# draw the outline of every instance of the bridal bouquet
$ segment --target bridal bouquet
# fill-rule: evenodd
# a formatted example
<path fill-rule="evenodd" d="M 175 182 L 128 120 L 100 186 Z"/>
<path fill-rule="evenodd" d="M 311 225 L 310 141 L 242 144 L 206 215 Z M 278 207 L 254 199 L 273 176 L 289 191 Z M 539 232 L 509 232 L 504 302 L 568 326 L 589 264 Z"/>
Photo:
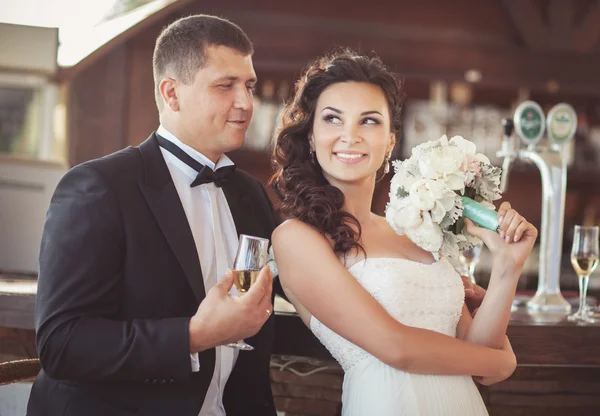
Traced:
<path fill-rule="evenodd" d="M 476 146 L 471 142 L 459 136 L 454 136 L 449 141 L 445 135 L 438 140 L 427 142 L 415 147 L 407 160 L 393 162 L 395 172 L 391 182 L 390 200 L 386 209 L 386 219 L 397 233 L 407 235 L 414 243 L 433 254 L 438 260 L 440 253 L 453 258 L 458 257 L 459 253 L 480 242 L 477 238 L 470 236 L 466 231 L 463 218 L 466 217 L 483 227 L 496 230 L 498 226 L 498 217 L 492 202 L 502 197 L 499 189 L 501 169 L 492 165 L 487 157 L 476 152 Z"/>

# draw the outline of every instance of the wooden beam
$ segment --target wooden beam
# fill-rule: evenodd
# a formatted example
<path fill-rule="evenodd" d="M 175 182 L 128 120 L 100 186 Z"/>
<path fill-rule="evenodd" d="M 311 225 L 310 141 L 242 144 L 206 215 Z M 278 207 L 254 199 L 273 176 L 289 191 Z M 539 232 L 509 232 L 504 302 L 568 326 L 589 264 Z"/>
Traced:
<path fill-rule="evenodd" d="M 532 0 L 502 0 L 503 4 L 511 17 L 514 24 L 520 35 L 527 47 L 533 50 L 544 50 L 548 49 L 548 40 L 550 37 L 550 33 L 543 21 L 541 11 L 537 8 Z"/>
<path fill-rule="evenodd" d="M 594 51 L 600 40 L 600 0 L 596 0 L 595 4 L 589 10 L 580 26 L 572 32 L 572 42 L 575 50 L 582 53 L 589 53 Z"/>
<path fill-rule="evenodd" d="M 581 57 L 574 59 L 569 58 L 561 59 L 546 57 L 541 54 L 515 56 L 511 53 L 502 52 L 488 53 L 470 50 L 450 48 L 438 44 L 428 47 L 429 52 L 452 55 L 453 63 L 447 60 L 438 62 L 435 57 L 419 56 L 413 52 L 416 45 L 411 46 L 403 45 L 404 51 L 398 53 L 382 48 L 382 44 L 377 46 L 378 55 L 382 57 L 385 63 L 401 74 L 406 80 L 429 81 L 437 80 L 452 81 L 464 81 L 464 71 L 471 68 L 482 68 L 483 77 L 479 84 L 486 87 L 516 89 L 524 87 L 533 91 L 546 92 L 549 80 L 558 82 L 561 94 L 569 94 L 600 97 L 600 86 L 597 81 L 597 76 L 600 72 L 600 65 L 590 62 L 591 58 Z M 295 73 L 297 77 L 310 60 L 317 56 L 324 54 L 325 50 L 304 53 L 293 56 L 274 49 L 267 54 L 256 52 L 254 59 L 255 68 L 262 73 Z M 578 76 L 573 72 L 573 68 L 583 68 L 587 68 Z"/>
<path fill-rule="evenodd" d="M 552 47 L 557 49 L 568 50 L 572 49 L 571 37 L 571 33 L 574 14 L 574 10 L 573 3 L 569 1 L 559 0 L 551 0 L 549 7 L 549 14 L 548 18 L 551 31 L 551 35 Z"/>
<path fill-rule="evenodd" d="M 338 18 L 328 18 L 304 15 L 284 13 L 276 11 L 255 11 L 248 8 L 226 9 L 208 4 L 194 3 L 184 10 L 189 14 L 198 13 L 214 14 L 227 17 L 242 27 L 245 33 L 250 26 L 263 26 L 267 30 L 271 30 L 271 36 L 282 43 L 287 41 L 278 31 L 283 28 L 286 32 L 295 31 L 300 35 L 310 35 L 313 31 L 343 35 L 353 38 L 372 37 L 384 38 L 397 41 L 402 40 L 434 41 L 463 44 L 467 46 L 478 46 L 496 48 L 509 47 L 514 44 L 504 36 L 498 33 L 482 32 L 453 27 L 426 27 L 418 22 L 410 24 L 393 24 L 370 20 L 357 20 L 345 18 L 341 12 Z M 319 39 L 321 44 L 327 43 L 328 37 Z M 290 44 L 287 46 L 293 49 L 294 45 Z"/>
<path fill-rule="evenodd" d="M 310 60 L 329 51 L 335 44 L 356 48 L 363 53 L 376 52 L 387 63 L 410 79 L 433 80 L 464 80 L 464 72 L 469 69 L 477 69 L 483 72 L 482 85 L 513 88 L 525 87 L 544 92 L 548 81 L 553 80 L 559 83 L 561 92 L 599 96 L 600 86 L 597 81 L 600 70 L 600 61 L 595 56 L 576 53 L 560 53 L 545 51 L 527 51 L 517 47 L 479 44 L 475 40 L 470 43 L 450 42 L 442 38 L 395 35 L 384 26 L 370 27 L 368 23 L 359 24 L 352 21 L 344 21 L 345 25 L 338 25 L 334 22 L 321 22 L 308 18 L 279 16 L 274 19 L 227 12 L 227 14 L 243 27 L 255 44 L 254 62 L 257 70 L 274 73 L 299 73 Z"/>
<path fill-rule="evenodd" d="M 188 6 L 161 17 L 170 21 L 177 17 L 177 13 L 189 14 L 197 12 L 227 16 L 243 28 L 255 44 L 255 67 L 264 73 L 292 76 L 299 73 L 310 60 L 330 50 L 334 46 L 351 46 L 364 53 L 375 52 L 407 78 L 425 81 L 437 80 L 463 80 L 465 70 L 478 69 L 484 74 L 481 84 L 492 87 L 509 88 L 527 87 L 533 90 L 544 91 L 549 80 L 556 80 L 560 86 L 560 91 L 589 96 L 600 96 L 600 85 L 597 81 L 600 70 L 600 63 L 596 56 L 543 50 L 528 51 L 512 43 L 503 34 L 482 33 L 471 30 L 451 28 L 424 29 L 418 25 L 398 25 L 374 21 L 326 18 L 303 15 L 268 12 L 259 12 L 246 9 L 226 9 L 211 5 L 195 3 L 191 0 L 181 0 L 174 4 Z M 144 24 L 127 33 L 127 41 L 137 34 L 135 43 L 148 43 L 148 48 L 152 48 L 156 35 L 154 28 L 164 25 L 166 21 L 153 16 L 152 25 Z M 529 4 L 530 13 L 535 15 L 544 31 L 548 31 L 541 21 L 540 13 L 529 0 L 502 0 L 508 4 Z M 97 51 L 94 57 L 78 66 L 79 71 L 94 62 L 108 51 Z M 568 20 L 555 16 L 556 25 L 566 28 Z M 119 45 L 111 42 L 111 48 Z"/>

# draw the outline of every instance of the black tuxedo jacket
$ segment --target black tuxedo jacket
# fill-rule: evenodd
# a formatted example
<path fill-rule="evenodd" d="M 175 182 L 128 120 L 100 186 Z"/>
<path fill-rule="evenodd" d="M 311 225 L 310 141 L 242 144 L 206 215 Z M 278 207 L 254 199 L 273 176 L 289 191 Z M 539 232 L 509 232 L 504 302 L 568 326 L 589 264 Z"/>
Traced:
<path fill-rule="evenodd" d="M 28 407 L 29 416 L 111 416 L 140 415 L 197 416 L 213 374 L 215 359 L 214 348 L 200 353 L 200 372 L 192 373 L 190 360 L 188 324 L 205 295 L 202 273 L 193 237 L 175 187 L 154 135 L 137 147 L 130 147 L 108 156 L 76 166 L 67 173 L 59 184 L 51 201 L 42 238 L 36 312 L 37 346 L 42 368 L 33 386 Z M 273 339 L 273 314 L 258 334 L 246 340 L 257 349 L 250 352 L 241 351 L 224 391 L 224 405 L 228 416 L 245 415 L 275 415 L 269 375 L 269 363 Z M 246 173 L 238 170 L 223 187 L 238 233 L 269 238 L 278 221 L 263 185 Z"/>

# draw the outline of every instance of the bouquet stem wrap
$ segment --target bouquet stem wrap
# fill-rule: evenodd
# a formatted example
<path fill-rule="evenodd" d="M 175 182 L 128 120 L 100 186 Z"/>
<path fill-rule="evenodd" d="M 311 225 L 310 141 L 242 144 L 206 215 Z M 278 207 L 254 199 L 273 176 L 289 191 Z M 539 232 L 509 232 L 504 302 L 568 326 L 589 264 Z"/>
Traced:
<path fill-rule="evenodd" d="M 462 196 L 463 210 L 463 216 L 471 220 L 478 225 L 482 227 L 493 231 L 497 231 L 499 226 L 498 217 L 498 213 L 495 211 L 486 207 L 470 198 Z"/>

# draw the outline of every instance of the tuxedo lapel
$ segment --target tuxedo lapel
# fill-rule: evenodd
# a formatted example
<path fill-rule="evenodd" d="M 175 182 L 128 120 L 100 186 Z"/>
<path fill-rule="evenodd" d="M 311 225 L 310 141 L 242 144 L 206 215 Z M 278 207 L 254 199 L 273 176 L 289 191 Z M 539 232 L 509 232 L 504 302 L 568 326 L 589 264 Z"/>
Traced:
<path fill-rule="evenodd" d="M 202 301 L 205 296 L 205 290 L 201 268 L 195 243 L 185 213 L 169 171 L 163 158 L 154 133 L 138 147 L 142 156 L 142 161 L 144 168 L 144 179 L 140 181 L 139 186 L 154 216 L 181 266 L 198 302 Z"/>

